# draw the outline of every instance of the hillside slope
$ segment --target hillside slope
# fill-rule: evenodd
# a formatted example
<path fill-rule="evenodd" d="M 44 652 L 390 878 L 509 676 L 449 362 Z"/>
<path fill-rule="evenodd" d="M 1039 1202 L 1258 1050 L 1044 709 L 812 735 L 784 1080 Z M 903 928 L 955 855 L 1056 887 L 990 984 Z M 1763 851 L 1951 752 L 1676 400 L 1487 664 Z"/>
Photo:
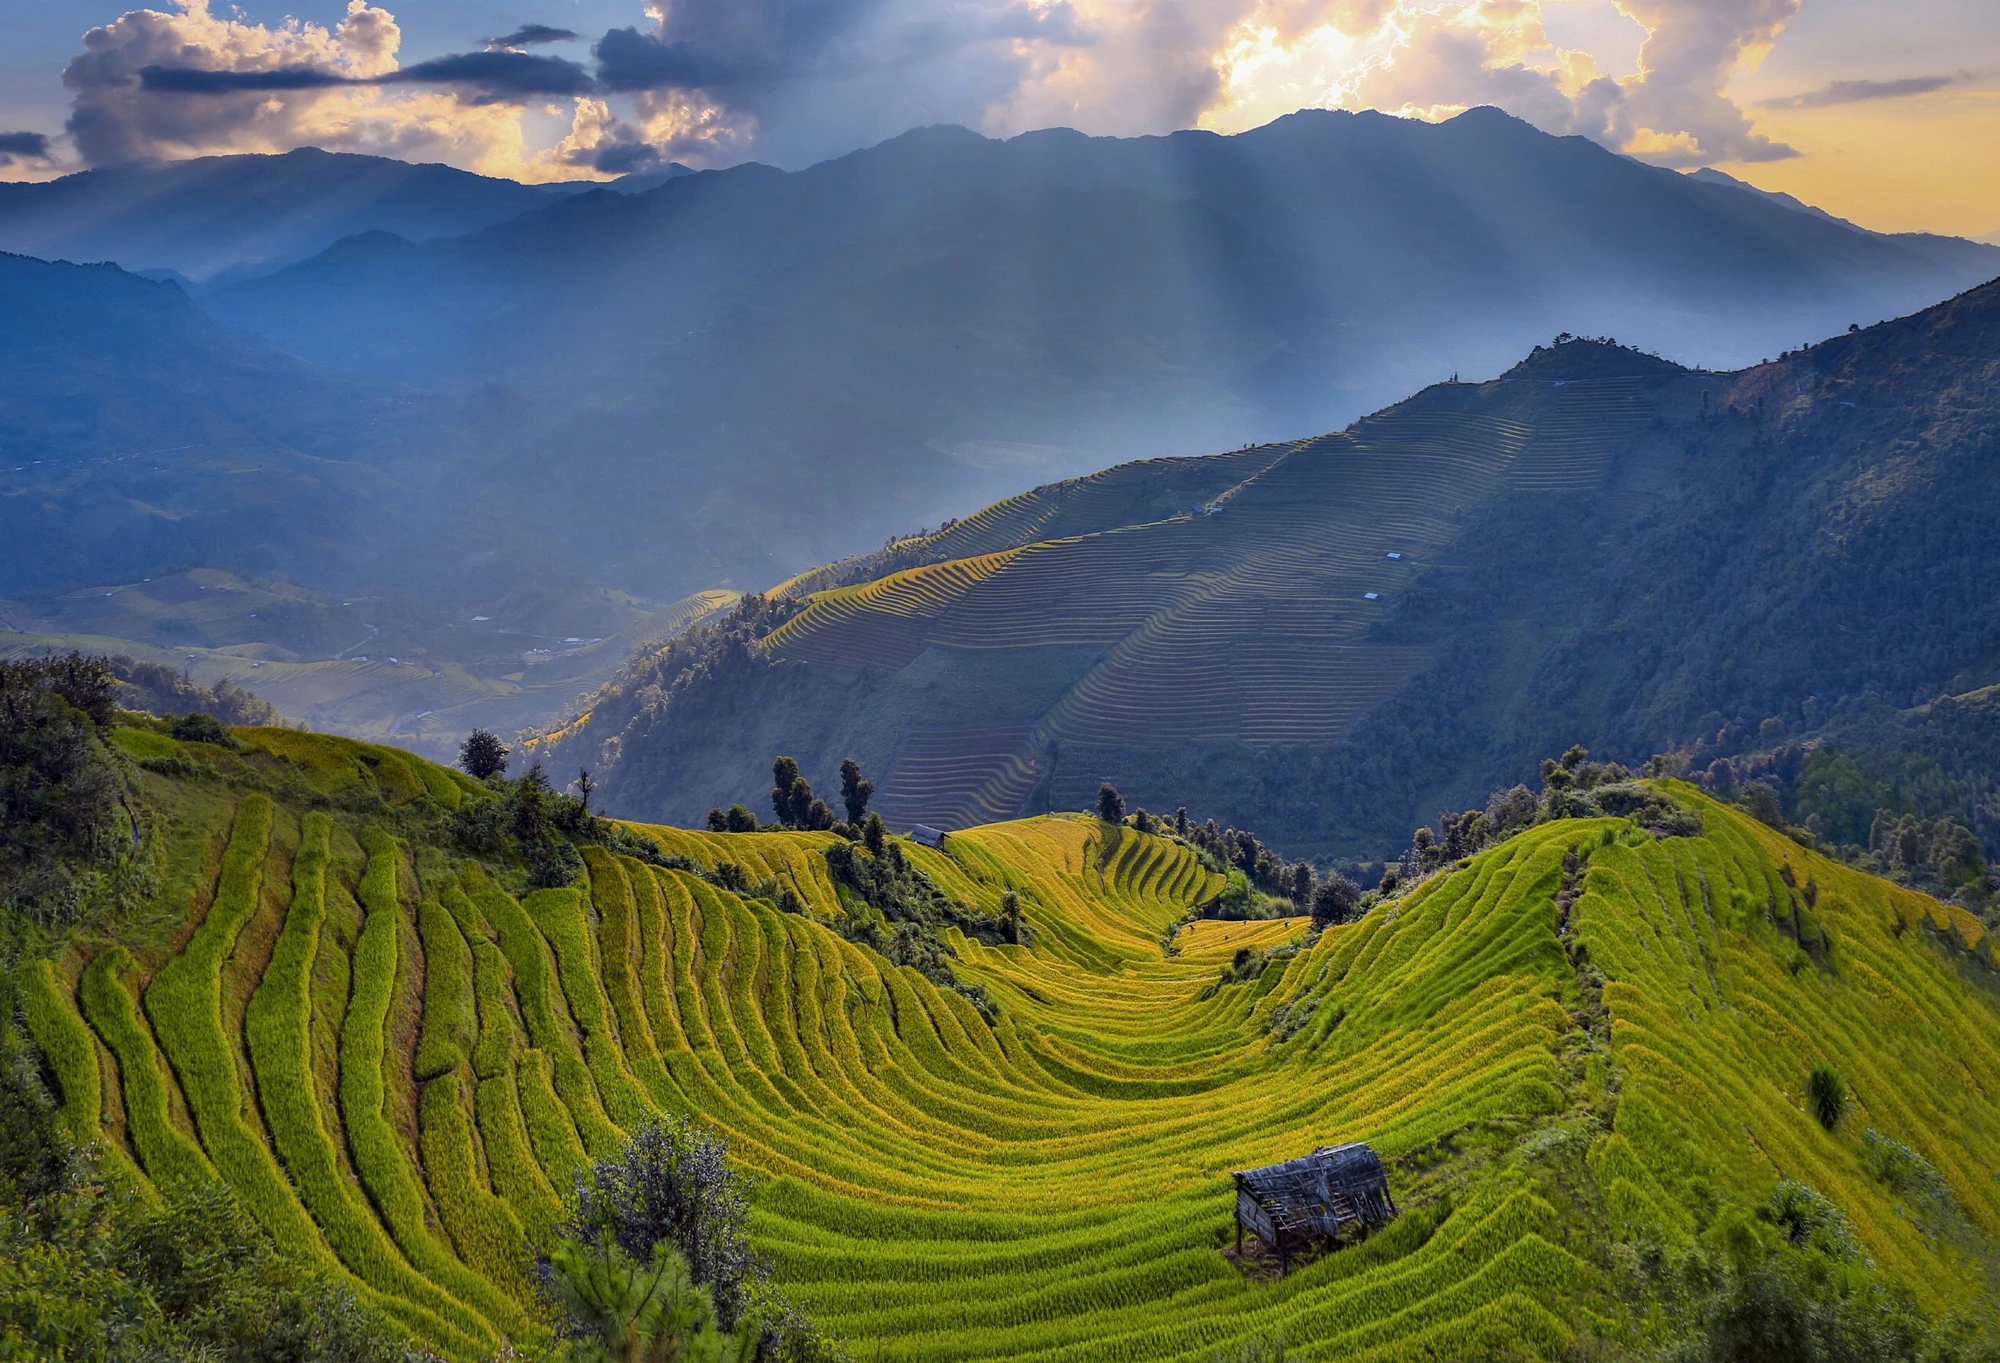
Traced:
<path fill-rule="evenodd" d="M 1208 1359 L 1217 1347 L 1281 1334 L 1303 1358 L 1554 1355 L 1585 1335 L 1627 1350 L 1659 1336 L 1634 1265 L 1751 1230 L 1781 1176 L 1815 1188 L 1843 1213 L 1865 1258 L 1934 1313 L 1980 1310 L 2000 1215 L 2000 1101 L 1982 1078 L 2000 1068 L 2000 1011 L 1982 985 L 2000 961 L 1964 914 L 1821 859 L 1680 786 L 1707 831 L 1663 840 L 1620 819 L 1558 820 L 1523 834 L 1292 950 L 1301 922 L 1178 924 L 1220 882 L 1181 843 L 1071 816 L 984 826 L 903 854 L 959 903 L 989 914 L 1011 889 L 1035 938 L 1025 947 L 952 938 L 962 976 L 985 987 L 992 1014 L 828 930 L 848 912 L 816 834 L 704 834 L 640 827 L 668 864 L 587 847 L 576 885 L 521 894 L 518 868 L 454 851 L 446 812 L 494 798 L 463 778 L 387 749 L 274 730 L 237 730 L 237 753 L 128 725 L 113 740 L 140 765 L 136 788 L 162 876 L 152 929 L 26 970 L 26 1011 L 78 1133 L 103 1133 L 124 1176 L 159 1183 L 220 1175 L 271 1231 L 453 1357 L 481 1357 L 504 1336 L 541 1336 L 525 1268 L 575 1170 L 656 1108 L 700 1113 L 760 1179 L 751 1230 L 784 1287 L 863 1357 Z M 1226 1259 L 1231 1170 L 1346 1139 L 1370 1140 L 1388 1161 L 1403 1216 L 1385 1234 L 1274 1280 Z M 1869 1154 L 1886 1138 L 1935 1168 L 1943 1202 L 1918 1205 L 1870 1174 Z M 1831 1134 L 1808 1113 L 1801 1092 L 1815 1060 L 1847 1076 L 1853 1109 Z"/>
<path fill-rule="evenodd" d="M 791 753 L 818 784 L 851 754 L 878 780 L 885 815 L 951 825 L 1087 805 L 1104 778 L 1155 811 L 1178 804 L 1259 832 L 1295 853 L 1394 856 L 1414 824 L 1521 778 L 1577 736 L 1627 762 L 1772 717 L 1809 728 L 1849 698 L 1914 704 L 2000 680 L 2000 606 L 1975 584 L 1992 579 L 2000 533 L 2000 467 L 1989 457 L 2000 422 L 2000 285 L 1989 285 L 1909 318 L 1852 333 L 1740 373 L 1702 373 L 1597 341 L 1542 347 L 1492 382 L 1438 384 L 1339 433 L 1202 460 L 1152 461 L 1041 489 L 897 546 L 895 559 L 783 585 L 803 608 L 763 640 L 758 664 L 678 679 L 644 658 L 563 732 L 554 755 L 598 769 L 609 806 L 635 816 L 689 820 L 759 789 L 771 753 Z"/>

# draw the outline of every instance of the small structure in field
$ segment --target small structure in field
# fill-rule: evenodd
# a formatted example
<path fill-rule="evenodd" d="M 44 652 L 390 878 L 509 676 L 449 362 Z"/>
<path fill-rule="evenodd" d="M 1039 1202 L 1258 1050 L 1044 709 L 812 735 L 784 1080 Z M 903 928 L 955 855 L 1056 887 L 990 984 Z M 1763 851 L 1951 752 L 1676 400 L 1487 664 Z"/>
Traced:
<path fill-rule="evenodd" d="M 925 824 L 916 824 L 909 835 L 911 840 L 926 847 L 942 850 L 947 836 L 944 830 Z"/>
<path fill-rule="evenodd" d="M 1240 1254 L 1244 1230 L 1248 1230 L 1279 1256 L 1281 1268 L 1288 1270 L 1291 1252 L 1322 1242 L 1338 1242 L 1344 1237 L 1363 1238 L 1399 1214 L 1388 1188 L 1386 1169 L 1369 1144 L 1358 1142 L 1320 1149 L 1292 1160 L 1232 1174 L 1236 1191 L 1236 1245 Z"/>

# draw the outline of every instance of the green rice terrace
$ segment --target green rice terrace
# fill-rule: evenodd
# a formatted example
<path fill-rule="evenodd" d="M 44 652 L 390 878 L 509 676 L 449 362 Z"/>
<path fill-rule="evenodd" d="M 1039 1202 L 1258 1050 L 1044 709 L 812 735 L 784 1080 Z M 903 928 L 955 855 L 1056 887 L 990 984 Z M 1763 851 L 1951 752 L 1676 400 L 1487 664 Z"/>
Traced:
<path fill-rule="evenodd" d="M 1190 916 L 1223 880 L 1177 839 L 1072 814 L 995 823 L 950 834 L 942 849 L 891 843 L 976 924 L 1018 903 L 1026 945 L 947 928 L 960 988 L 943 987 L 833 930 L 862 906 L 829 869 L 830 833 L 711 833 L 626 824 L 644 842 L 584 843 L 573 884 L 529 891 L 518 860 L 470 857 L 441 829 L 495 795 L 472 779 L 395 750 L 286 730 L 237 729 L 234 747 L 172 739 L 163 724 L 127 719 L 116 728 L 159 877 L 150 919 L 24 969 L 24 1011 L 76 1135 L 103 1139 L 112 1176 L 146 1188 L 222 1178 L 265 1229 L 451 1359 L 549 1339 L 529 1271 L 580 1171 L 656 1111 L 691 1113 L 719 1129 L 754 1182 L 750 1234 L 783 1290 L 856 1358 L 1201 1359 L 1275 1336 L 1300 1358 L 1624 1357 L 1670 1330 L 1648 1274 L 1694 1249 L 1782 1236 L 1773 1193 L 1803 1185 L 1861 1263 L 1938 1315 L 1993 1299 L 2000 1218 L 2000 958 L 1971 915 L 1824 859 L 1679 783 L 1657 788 L 1700 814 L 1700 836 L 1661 837 L 1623 818 L 1556 819 L 1455 864 L 1312 936 L 1304 919 L 1227 922 Z M 1373 1237 L 1291 1268 L 1233 1252 L 1231 1173 L 1353 1140 L 1382 1156 L 1401 1215 Z M 1834 1067 L 1852 1095 L 1837 1126 L 1818 1121 L 1805 1093 L 1815 1064 Z M 1882 1171 L 1889 1148 L 1929 1174 L 1924 1197 Z"/>

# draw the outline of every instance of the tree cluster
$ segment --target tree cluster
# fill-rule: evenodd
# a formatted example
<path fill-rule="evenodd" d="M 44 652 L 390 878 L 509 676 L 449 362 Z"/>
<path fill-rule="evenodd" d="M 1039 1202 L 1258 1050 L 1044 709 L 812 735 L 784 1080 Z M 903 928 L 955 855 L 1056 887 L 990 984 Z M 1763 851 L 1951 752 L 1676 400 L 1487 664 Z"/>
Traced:
<path fill-rule="evenodd" d="M 492 733 L 475 729 L 461 748 L 461 767 L 484 782 L 499 798 L 468 800 L 453 817 L 452 828 L 460 844 L 472 851 L 489 855 L 517 854 L 526 866 L 530 884 L 541 889 L 571 884 L 584 869 L 576 842 L 594 842 L 657 864 L 662 853 L 650 842 L 592 813 L 588 802 L 597 785 L 587 768 L 580 770 L 569 791 L 555 790 L 538 760 L 514 781 L 504 777 L 509 751 Z"/>
<path fill-rule="evenodd" d="M 129 836 L 121 814 L 123 776 L 102 735 L 113 718 L 116 679 L 106 658 L 72 654 L 0 663 L 0 912 L 43 929 L 70 924 L 82 916 L 93 897 L 108 886 L 128 852 Z"/>
<path fill-rule="evenodd" d="M 1703 829 L 1699 814 L 1639 779 L 1664 775 L 1673 765 L 1670 758 L 1656 758 L 1639 774 L 1615 762 L 1593 761 L 1585 747 L 1577 745 L 1542 763 L 1540 793 L 1520 784 L 1494 793 L 1483 807 L 1439 814 L 1436 825 L 1414 829 L 1409 849 L 1385 875 L 1381 888 L 1387 890 L 1455 863 L 1528 828 L 1556 819 L 1611 817 L 1629 818 L 1658 836 L 1698 836 Z"/>
<path fill-rule="evenodd" d="M 210 688 L 195 682 L 189 674 L 160 664 L 139 662 L 121 655 L 105 660 L 117 679 L 115 698 L 120 707 L 161 716 L 182 716 L 197 712 L 208 714 L 225 725 L 277 725 L 281 717 L 276 707 L 225 677 Z"/>
<path fill-rule="evenodd" d="M 990 1021 L 996 1014 L 982 986 L 961 981 L 950 963 L 956 958 L 941 932 L 948 925 L 989 942 L 1023 942 L 1026 932 L 1017 895 L 996 920 L 982 917 L 954 900 L 903 853 L 901 841 L 890 838 L 878 815 L 870 814 L 858 841 L 837 841 L 824 851 L 827 864 L 849 910 L 830 925 L 850 940 L 870 946 L 895 964 L 911 966 L 935 985 L 961 993 Z"/>

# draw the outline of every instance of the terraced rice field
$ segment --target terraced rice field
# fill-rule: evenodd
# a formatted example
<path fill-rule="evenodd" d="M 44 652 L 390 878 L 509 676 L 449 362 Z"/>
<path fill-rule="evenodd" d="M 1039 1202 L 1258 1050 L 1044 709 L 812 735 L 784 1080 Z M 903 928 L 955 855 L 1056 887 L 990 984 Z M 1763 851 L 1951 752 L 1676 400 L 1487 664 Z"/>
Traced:
<path fill-rule="evenodd" d="M 1383 632 L 1393 604 L 1424 568 L 1445 558 L 1469 511 L 1504 496 L 1562 494 L 1601 485 L 1614 455 L 1648 419 L 1650 395 L 1669 380 L 1654 378 L 1449 385 L 1358 423 L 1351 431 L 1204 460 L 1139 463 L 1015 497 L 922 540 L 922 551 L 946 560 L 810 596 L 807 608 L 770 638 L 775 657 L 793 662 L 896 673 L 928 654 L 926 675 L 961 676 L 976 691 L 984 654 L 1054 649 L 1097 653 L 1068 676 L 1066 693 L 1037 714 L 966 711 L 965 733 L 1033 725 L 1033 735 L 1003 762 L 975 740 L 956 767 L 929 724 L 910 734 L 881 782 L 883 799 L 900 813 L 949 824 L 1016 813 L 1035 784 L 1021 773 L 1062 744 L 1118 750 L 1159 749 L 1210 740 L 1260 745 L 1329 743 L 1430 664 L 1428 652 Z"/>
<path fill-rule="evenodd" d="M 1871 1255 L 1931 1302 L 1968 1289 L 1964 1275 L 1862 1172 L 1859 1130 L 1879 1126 L 1934 1162 L 1973 1225 L 1999 1232 L 2000 1018 L 1916 924 L 1972 933 L 1930 901 L 1833 866 L 1712 805 L 1709 837 L 1658 842 L 1613 820 L 1549 824 L 1475 859 L 1238 984 L 1216 986 L 1236 950 L 1296 941 L 1300 922 L 1200 923 L 1161 938 L 1220 882 L 1180 844 L 1072 816 L 972 828 L 910 855 L 954 897 L 989 910 L 1012 888 L 1035 935 L 1029 947 L 957 942 L 963 971 L 999 1002 L 998 1024 L 816 922 L 841 912 L 819 851 L 829 835 L 647 831 L 667 851 L 783 879 L 812 907 L 804 916 L 593 847 L 581 885 L 515 896 L 478 865 L 401 844 L 383 828 L 240 793 L 182 836 L 208 853 L 177 909 L 192 920 L 171 951 L 92 950 L 29 978 L 27 1017 L 60 1079 L 67 1121 L 105 1134 L 119 1166 L 158 1184 L 219 1174 L 270 1230 L 454 1358 L 482 1357 L 505 1337 L 539 1338 L 525 1267 L 578 1169 L 654 1109 L 691 1110 L 714 1122 L 758 1179 L 752 1234 L 791 1293 L 862 1358 L 1208 1359 L 1217 1347 L 1281 1334 L 1303 1358 L 1414 1358 L 1508 1348 L 1547 1356 L 1567 1347 L 1600 1277 L 1575 1229 L 1507 1162 L 1451 1165 L 1447 1141 L 1469 1131 L 1529 1134 L 1587 1111 L 1616 1113 L 1589 1148 L 1625 1235 L 1687 1238 L 1696 1180 L 1716 1199 L 1762 1199 L 1780 1172 L 1810 1180 L 1856 1219 Z M 1313 1262 L 1279 1282 L 1241 1273 L 1221 1251 L 1231 1223 L 1228 1170 L 1363 1138 L 1389 1159 L 1407 1215 L 1368 1247 Z M 1579 1066 L 1576 973 L 1559 935 L 1554 897 L 1572 848 L 1587 858 L 1569 931 L 1609 981 L 1610 1050 Z M 1785 866 L 1814 883 L 1834 968 L 1789 969 L 1766 908 L 1789 900 Z M 1823 1056 L 1849 1077 L 1858 1111 L 1837 1136 L 1819 1130 L 1800 1095 L 1810 1062 Z"/>
<path fill-rule="evenodd" d="M 1036 751 L 1033 725 L 913 725 L 906 727 L 891 766 L 888 793 L 875 801 L 875 809 L 894 828 L 908 828 L 919 822 L 952 829 L 1015 818 L 1043 775 Z"/>

